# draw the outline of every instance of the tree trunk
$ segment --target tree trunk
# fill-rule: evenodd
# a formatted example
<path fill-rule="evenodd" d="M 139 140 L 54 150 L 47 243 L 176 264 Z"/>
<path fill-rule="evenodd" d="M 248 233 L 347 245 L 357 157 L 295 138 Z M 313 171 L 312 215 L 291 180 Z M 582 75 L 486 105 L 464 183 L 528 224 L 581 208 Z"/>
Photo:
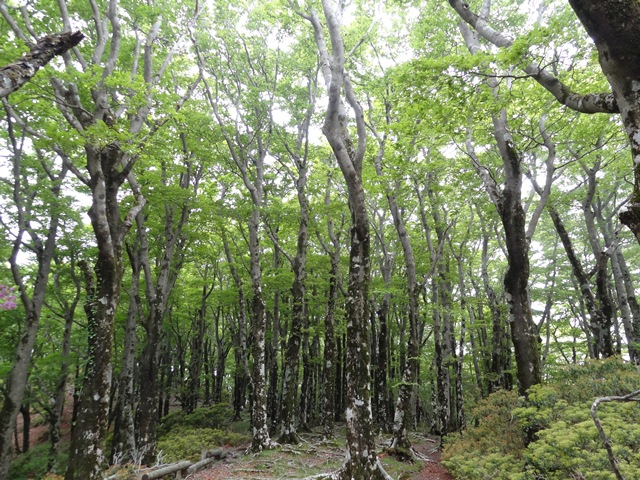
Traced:
<path fill-rule="evenodd" d="M 247 334 L 247 308 L 242 279 L 237 270 L 234 259 L 232 255 L 226 235 L 223 235 L 223 241 L 225 252 L 230 269 L 238 294 L 238 314 L 235 322 L 229 322 L 236 327 L 232 329 L 235 362 L 234 391 L 233 396 L 234 416 L 234 420 L 240 420 L 242 411 L 246 397 L 246 391 L 250 378 L 248 361 Z M 231 313 L 229 318 L 233 318 L 233 313 Z"/>
<path fill-rule="evenodd" d="M 27 453 L 30 448 L 30 437 L 31 421 L 31 417 L 30 406 L 28 402 L 22 404 L 20 408 L 20 412 L 23 420 L 22 427 L 23 434 L 22 443 L 22 454 Z"/>
<path fill-rule="evenodd" d="M 335 313 L 338 290 L 340 255 L 340 239 L 334 235 L 332 221 L 329 219 L 329 235 L 333 243 L 333 249 L 324 248 L 330 257 L 329 288 L 327 295 L 327 304 L 324 324 L 325 328 L 324 347 L 324 359 L 323 374 L 324 378 L 323 411 L 323 435 L 325 439 L 333 439 L 336 413 L 336 401 L 337 381 L 340 377 L 338 370 L 339 358 L 335 336 Z M 328 191 L 324 201 L 326 205 L 329 198 Z"/>
<path fill-rule="evenodd" d="M 71 261 L 71 275 L 75 284 L 76 290 L 75 296 L 70 303 L 66 303 L 66 299 L 62 300 L 65 307 L 64 316 L 65 322 L 61 354 L 62 361 L 58 378 L 54 399 L 54 403 L 51 407 L 48 413 L 48 418 L 50 426 L 50 440 L 49 459 L 47 465 L 47 471 L 50 472 L 56 467 L 57 458 L 61 437 L 60 427 L 65 405 L 67 381 L 69 373 L 69 358 L 71 346 L 71 331 L 74 319 L 76 306 L 80 298 L 80 284 L 75 274 L 75 260 L 72 256 Z"/>
<path fill-rule="evenodd" d="M 505 176 L 504 188 L 500 190 L 496 182 L 479 163 L 469 137 L 467 144 L 467 150 L 471 157 L 473 164 L 501 218 L 504 231 L 508 265 L 504 280 L 504 285 L 510 312 L 509 322 L 516 361 L 519 392 L 524 395 L 530 387 L 541 382 L 541 374 L 539 352 L 539 344 L 536 327 L 532 319 L 528 286 L 530 270 L 529 259 L 529 240 L 527 236 L 527 221 L 521 199 L 522 181 L 521 157 L 516 149 L 507 125 L 506 111 L 502 109 L 499 114 L 493 116 L 494 136 L 501 155 Z"/>
<path fill-rule="evenodd" d="M 323 8 L 329 31 L 333 54 L 329 73 L 324 66 L 324 75 L 329 87 L 329 103 L 322 130 L 332 148 L 344 177 L 348 193 L 348 201 L 351 214 L 351 245 L 350 252 L 348 294 L 346 305 L 347 331 L 346 390 L 347 403 L 346 414 L 347 456 L 344 466 L 335 476 L 345 480 L 355 478 L 360 480 L 383 479 L 388 477 L 378 462 L 371 414 L 369 330 L 367 324 L 369 318 L 370 242 L 368 213 L 361 177 L 363 160 L 366 144 L 366 133 L 362 110 L 356 100 L 349 80 L 344 71 L 345 53 L 339 24 L 328 0 L 323 0 Z M 358 134 L 357 149 L 349 138 L 341 92 L 343 87 L 350 106 L 355 111 Z M 316 17 L 314 28 L 318 39 L 319 22 Z M 325 49 L 323 40 L 317 44 L 321 52 Z M 328 58 L 324 55 L 323 62 L 328 62 Z"/>
<path fill-rule="evenodd" d="M 249 236 L 250 270 L 253 294 L 252 307 L 252 323 L 251 327 L 252 339 L 251 347 L 253 360 L 252 375 L 252 426 L 253 434 L 250 448 L 252 452 L 259 452 L 266 448 L 271 448 L 272 444 L 269 434 L 266 411 L 265 368 L 266 305 L 262 296 L 262 285 L 260 261 L 259 235 L 260 213 L 257 204 L 253 209 L 249 223 Z"/>
<path fill-rule="evenodd" d="M 122 355 L 122 364 L 118 388 L 119 392 L 116 407 L 114 429 L 112 443 L 111 464 L 124 464 L 133 460 L 136 454 L 135 409 L 135 399 L 134 378 L 137 340 L 136 331 L 138 318 L 139 294 L 141 270 L 139 252 L 128 247 L 128 251 L 132 270 L 132 277 L 129 292 L 129 305 L 125 330 L 124 345 Z"/>

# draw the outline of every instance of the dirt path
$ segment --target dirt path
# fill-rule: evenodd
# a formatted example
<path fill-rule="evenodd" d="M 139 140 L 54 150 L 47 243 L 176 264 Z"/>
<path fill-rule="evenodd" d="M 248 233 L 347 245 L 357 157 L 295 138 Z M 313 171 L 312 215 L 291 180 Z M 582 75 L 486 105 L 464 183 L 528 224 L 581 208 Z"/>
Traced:
<path fill-rule="evenodd" d="M 424 466 L 421 471 L 409 478 L 416 480 L 454 480 L 451 475 L 441 463 L 441 454 L 440 449 L 433 444 L 414 444 L 414 449 L 426 457 L 427 459 Z"/>

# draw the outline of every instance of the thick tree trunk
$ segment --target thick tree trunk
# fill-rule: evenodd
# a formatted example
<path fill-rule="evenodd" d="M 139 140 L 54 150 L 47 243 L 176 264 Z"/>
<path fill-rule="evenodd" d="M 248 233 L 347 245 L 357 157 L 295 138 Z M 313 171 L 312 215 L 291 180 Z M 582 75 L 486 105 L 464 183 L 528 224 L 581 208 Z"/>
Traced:
<path fill-rule="evenodd" d="M 95 267 L 96 279 L 86 263 L 84 268 L 87 296 L 85 311 L 87 315 L 88 346 L 87 359 L 82 386 L 79 397 L 76 422 L 73 426 L 68 468 L 65 476 L 66 480 L 92 480 L 100 477 L 105 458 L 103 441 L 106 436 L 111 389 L 112 371 L 111 361 L 113 336 L 113 324 L 119 298 L 120 279 L 122 274 L 120 225 L 114 222 L 114 216 L 108 215 L 104 203 L 104 197 L 96 193 L 90 215 L 96 234 L 103 234 L 107 237 L 98 242 L 99 247 L 98 260 Z M 117 205 L 115 198 L 110 198 L 110 202 Z M 107 189 L 112 191 L 115 197 L 117 189 Z M 115 217 L 120 221 L 119 214 Z"/>
<path fill-rule="evenodd" d="M 510 310 L 511 334 L 515 353 L 520 394 L 525 394 L 530 387 L 541 382 L 541 376 L 539 352 L 539 343 L 535 326 L 532 319 L 529 295 L 529 243 L 525 235 L 526 220 L 520 199 L 521 175 L 518 155 L 509 143 L 504 142 L 506 155 L 509 160 L 509 172 L 505 189 L 503 193 L 503 203 L 500 211 L 505 233 L 505 242 L 508 254 L 508 268 L 505 275 L 504 284 Z M 496 122 L 496 137 L 503 135 L 507 132 L 503 127 L 501 122 Z"/>
<path fill-rule="evenodd" d="M 118 144 L 113 143 L 99 149 L 86 145 L 87 167 L 90 177 L 92 205 L 88 212 L 96 239 L 98 253 L 93 273 L 85 263 L 84 271 L 87 294 L 85 306 L 88 322 L 88 350 L 82 389 L 80 393 L 76 422 L 72 431 L 69 465 L 65 476 L 65 480 L 91 480 L 99 478 L 105 458 L 105 447 L 103 443 L 106 436 L 112 379 L 112 354 L 114 321 L 119 300 L 122 275 L 122 242 L 135 217 L 143 208 L 146 202 L 142 195 L 136 195 L 136 202 L 123 221 L 119 206 L 119 189 L 125 180 L 128 172 L 119 168 L 127 157 Z M 133 165 L 133 159 L 128 165 Z"/>

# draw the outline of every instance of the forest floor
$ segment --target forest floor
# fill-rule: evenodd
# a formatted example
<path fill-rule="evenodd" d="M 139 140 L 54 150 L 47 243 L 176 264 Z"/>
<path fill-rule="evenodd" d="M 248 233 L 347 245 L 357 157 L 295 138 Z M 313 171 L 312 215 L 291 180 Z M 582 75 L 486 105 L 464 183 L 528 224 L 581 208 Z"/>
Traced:
<path fill-rule="evenodd" d="M 322 442 L 319 435 L 303 434 L 301 444 L 293 446 L 284 446 L 278 449 L 266 451 L 258 455 L 245 455 L 246 446 L 228 450 L 229 455 L 224 459 L 195 474 L 188 476 L 189 480 L 223 480 L 242 479 L 255 480 L 300 479 L 321 473 L 329 473 L 339 468 L 344 460 L 344 440 Z M 381 463 L 392 477 L 401 480 L 453 480 L 453 478 L 440 463 L 440 447 L 434 439 L 421 435 L 413 434 L 412 441 L 415 449 L 423 459 L 414 463 L 399 462 L 384 452 L 384 445 L 379 445 Z"/>
<path fill-rule="evenodd" d="M 307 433 L 301 434 L 302 443 L 294 446 L 287 445 L 255 455 L 245 455 L 248 445 L 224 448 L 225 458 L 196 473 L 188 476 L 188 480 L 229 480 L 240 479 L 255 480 L 300 479 L 321 473 L 328 473 L 338 469 L 344 461 L 345 451 L 344 427 L 336 425 L 336 438 L 331 441 L 323 441 L 321 433 Z M 381 462 L 388 473 L 394 478 L 400 480 L 454 480 L 440 462 L 440 449 L 438 439 L 415 433 L 411 436 L 412 445 L 422 459 L 413 463 L 407 462 L 399 462 L 385 452 L 385 441 L 388 437 L 379 437 L 378 449 Z M 32 447 L 48 441 L 48 429 L 45 423 L 36 421 L 30 430 L 30 443 Z M 71 409 L 72 402 L 68 399 L 62 422 L 63 443 L 69 440 Z M 18 421 L 19 443 L 22 443 L 22 428 L 20 415 Z"/>

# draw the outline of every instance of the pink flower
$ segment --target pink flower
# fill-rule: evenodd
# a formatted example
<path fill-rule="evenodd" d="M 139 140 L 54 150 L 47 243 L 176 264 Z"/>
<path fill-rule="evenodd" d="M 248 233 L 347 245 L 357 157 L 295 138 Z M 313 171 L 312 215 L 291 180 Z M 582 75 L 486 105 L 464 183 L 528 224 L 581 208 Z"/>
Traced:
<path fill-rule="evenodd" d="M 0 311 L 6 311 L 15 309 L 17 306 L 16 299 L 13 293 L 14 288 L 6 285 L 0 284 Z"/>

